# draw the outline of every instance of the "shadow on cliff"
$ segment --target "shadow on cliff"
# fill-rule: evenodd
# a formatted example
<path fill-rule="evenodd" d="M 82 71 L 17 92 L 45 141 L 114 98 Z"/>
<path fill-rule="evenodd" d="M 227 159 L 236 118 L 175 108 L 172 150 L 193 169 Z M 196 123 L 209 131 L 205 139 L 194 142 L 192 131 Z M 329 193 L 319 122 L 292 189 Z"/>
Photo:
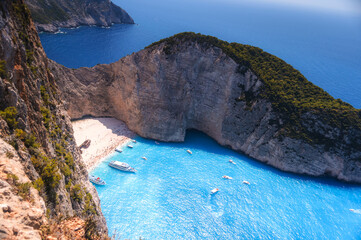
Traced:
<path fill-rule="evenodd" d="M 187 131 L 184 143 L 165 142 L 161 142 L 161 145 L 176 147 L 178 143 L 183 149 L 185 143 L 192 150 L 198 149 L 207 152 L 211 154 L 224 155 L 227 161 L 232 157 L 240 159 L 246 162 L 256 168 L 261 169 L 265 171 L 269 171 L 281 177 L 294 179 L 302 181 L 310 181 L 328 185 L 335 187 L 342 188 L 346 187 L 348 188 L 353 187 L 358 190 L 361 186 L 357 184 L 344 182 L 335 179 L 331 177 L 326 176 L 314 177 L 306 175 L 287 172 L 282 171 L 265 163 L 259 161 L 246 155 L 246 154 L 232 150 L 230 147 L 226 147 L 222 146 L 212 138 L 206 134 L 200 131 L 192 129 L 187 130 Z M 137 137 L 137 141 L 149 144 L 155 144 L 153 140 Z M 206 138 L 205 144 L 198 144 L 201 142 Z M 229 150 L 225 155 L 225 149 Z"/>

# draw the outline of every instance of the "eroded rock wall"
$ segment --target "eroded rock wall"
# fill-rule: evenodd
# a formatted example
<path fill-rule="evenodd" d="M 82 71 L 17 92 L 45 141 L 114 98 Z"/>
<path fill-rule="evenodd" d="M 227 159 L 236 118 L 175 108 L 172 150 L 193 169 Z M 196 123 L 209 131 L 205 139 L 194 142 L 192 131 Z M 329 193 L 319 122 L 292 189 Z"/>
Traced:
<path fill-rule="evenodd" d="M 80 118 L 85 115 L 115 117 L 126 122 L 129 128 L 144 137 L 165 141 L 183 141 L 187 129 L 197 129 L 207 134 L 223 145 L 244 153 L 258 160 L 285 171 L 316 176 L 329 175 L 345 181 L 361 182 L 361 153 L 356 150 L 345 151 L 349 144 L 336 135 L 335 140 L 340 142 L 339 147 L 335 149 L 326 149 L 324 145 L 310 144 L 304 140 L 291 138 L 281 134 L 282 119 L 279 114 L 273 110 L 271 102 L 261 95 L 263 83 L 251 70 L 237 64 L 218 48 L 190 41 L 171 49 L 163 43 L 151 47 L 126 57 L 111 65 L 98 65 L 92 68 L 83 68 L 71 70 L 52 62 L 51 68 L 64 96 L 66 108 L 71 118 Z M 320 119 L 317 123 L 319 127 L 313 130 L 319 134 L 329 134 L 338 129 L 330 129 Z M 315 123 L 310 113 L 303 122 L 313 129 Z M 351 138 L 361 134 L 357 131 L 345 133 Z"/>
<path fill-rule="evenodd" d="M 37 239 L 40 233 L 44 233 L 48 221 L 55 222 L 71 217 L 79 217 L 85 220 L 91 218 L 96 224 L 95 231 L 102 235 L 107 235 L 107 229 L 105 220 L 101 212 L 98 195 L 94 187 L 88 180 L 88 174 L 78 148 L 75 143 L 70 119 L 64 108 L 59 90 L 48 67 L 48 60 L 43 50 L 33 22 L 23 0 L 2 0 L 0 4 L 0 147 L 0 201 L 12 201 L 11 206 L 14 210 L 13 214 L 0 214 L 1 223 L 13 224 L 15 231 L 5 226 L 6 231 L 0 238 L 15 239 L 27 239 L 19 233 L 23 233 L 32 239 Z M 19 190 L 6 191 L 9 188 L 14 189 L 26 186 L 21 183 L 29 183 L 25 190 L 31 194 L 29 198 L 24 197 Z M 17 185 L 8 177 L 19 178 Z"/>

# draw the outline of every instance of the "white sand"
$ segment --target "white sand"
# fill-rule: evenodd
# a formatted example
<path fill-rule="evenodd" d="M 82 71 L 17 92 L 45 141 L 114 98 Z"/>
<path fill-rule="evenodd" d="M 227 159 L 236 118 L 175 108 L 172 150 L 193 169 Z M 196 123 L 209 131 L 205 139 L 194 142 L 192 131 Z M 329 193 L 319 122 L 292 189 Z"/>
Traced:
<path fill-rule="evenodd" d="M 91 118 L 87 119 L 79 120 L 72 122 L 74 133 L 75 141 L 79 147 L 87 138 L 91 140 L 90 146 L 87 148 L 82 148 L 82 156 L 87 168 L 89 172 L 95 167 L 108 155 L 114 151 L 116 147 L 128 143 L 131 139 L 135 137 L 135 134 L 128 129 L 125 123 L 114 118 Z"/>

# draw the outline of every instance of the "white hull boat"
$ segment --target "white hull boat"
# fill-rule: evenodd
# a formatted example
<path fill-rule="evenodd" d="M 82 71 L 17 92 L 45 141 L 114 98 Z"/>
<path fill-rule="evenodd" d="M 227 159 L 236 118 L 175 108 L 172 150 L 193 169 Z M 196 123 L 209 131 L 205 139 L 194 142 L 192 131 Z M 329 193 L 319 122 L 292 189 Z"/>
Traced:
<path fill-rule="evenodd" d="M 108 165 L 111 167 L 115 168 L 122 171 L 131 172 L 135 172 L 137 171 L 128 164 L 123 162 L 115 161 L 111 161 Z"/>
<path fill-rule="evenodd" d="M 91 175 L 89 177 L 89 181 L 95 184 L 101 185 L 105 185 L 106 184 L 104 180 L 103 180 L 99 177 L 98 177 Z"/>
<path fill-rule="evenodd" d="M 214 188 L 213 191 L 212 189 L 210 194 L 212 195 L 218 192 L 220 190 L 218 188 Z"/>

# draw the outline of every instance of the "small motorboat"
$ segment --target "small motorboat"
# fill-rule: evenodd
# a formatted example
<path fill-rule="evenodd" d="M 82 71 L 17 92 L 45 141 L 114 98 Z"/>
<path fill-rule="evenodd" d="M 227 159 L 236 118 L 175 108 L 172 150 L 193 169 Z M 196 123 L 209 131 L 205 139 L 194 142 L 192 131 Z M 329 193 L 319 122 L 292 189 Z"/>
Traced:
<path fill-rule="evenodd" d="M 244 184 L 250 185 L 251 184 L 247 181 L 243 181 Z"/>
<path fill-rule="evenodd" d="M 131 145 L 127 145 L 127 147 L 132 148 L 134 147 Z"/>
<path fill-rule="evenodd" d="M 142 159 L 147 160 L 147 158 L 146 157 L 142 157 Z"/>
<path fill-rule="evenodd" d="M 223 179 L 231 179 L 229 180 L 234 179 L 232 177 L 225 175 L 221 177 L 225 178 Z"/>
<path fill-rule="evenodd" d="M 191 154 L 193 153 L 189 150 L 186 151 L 190 154 Z"/>
<path fill-rule="evenodd" d="M 354 212 L 356 210 L 354 209 L 349 209 L 349 211 Z"/>
<path fill-rule="evenodd" d="M 99 177 L 98 177 L 91 175 L 89 177 L 89 181 L 95 184 L 101 185 L 105 185 L 106 184 L 104 180 L 103 180 Z"/>
<path fill-rule="evenodd" d="M 211 195 L 216 193 L 220 190 L 218 188 L 213 188 L 215 189 L 211 190 L 210 195 L 211 193 Z"/>
<path fill-rule="evenodd" d="M 135 172 L 137 171 L 128 164 L 123 162 L 115 161 L 111 161 L 108 165 L 111 167 L 115 168 L 122 171 L 131 172 Z"/>
<path fill-rule="evenodd" d="M 137 141 L 133 139 L 132 142 L 134 143 L 138 142 Z"/>
<path fill-rule="evenodd" d="M 115 151 L 121 153 L 122 153 L 122 149 L 118 148 L 116 148 Z"/>
<path fill-rule="evenodd" d="M 233 164 L 236 164 L 234 161 L 230 159 L 229 162 Z"/>
<path fill-rule="evenodd" d="M 159 145 L 159 142 L 155 141 L 155 144 Z"/>

